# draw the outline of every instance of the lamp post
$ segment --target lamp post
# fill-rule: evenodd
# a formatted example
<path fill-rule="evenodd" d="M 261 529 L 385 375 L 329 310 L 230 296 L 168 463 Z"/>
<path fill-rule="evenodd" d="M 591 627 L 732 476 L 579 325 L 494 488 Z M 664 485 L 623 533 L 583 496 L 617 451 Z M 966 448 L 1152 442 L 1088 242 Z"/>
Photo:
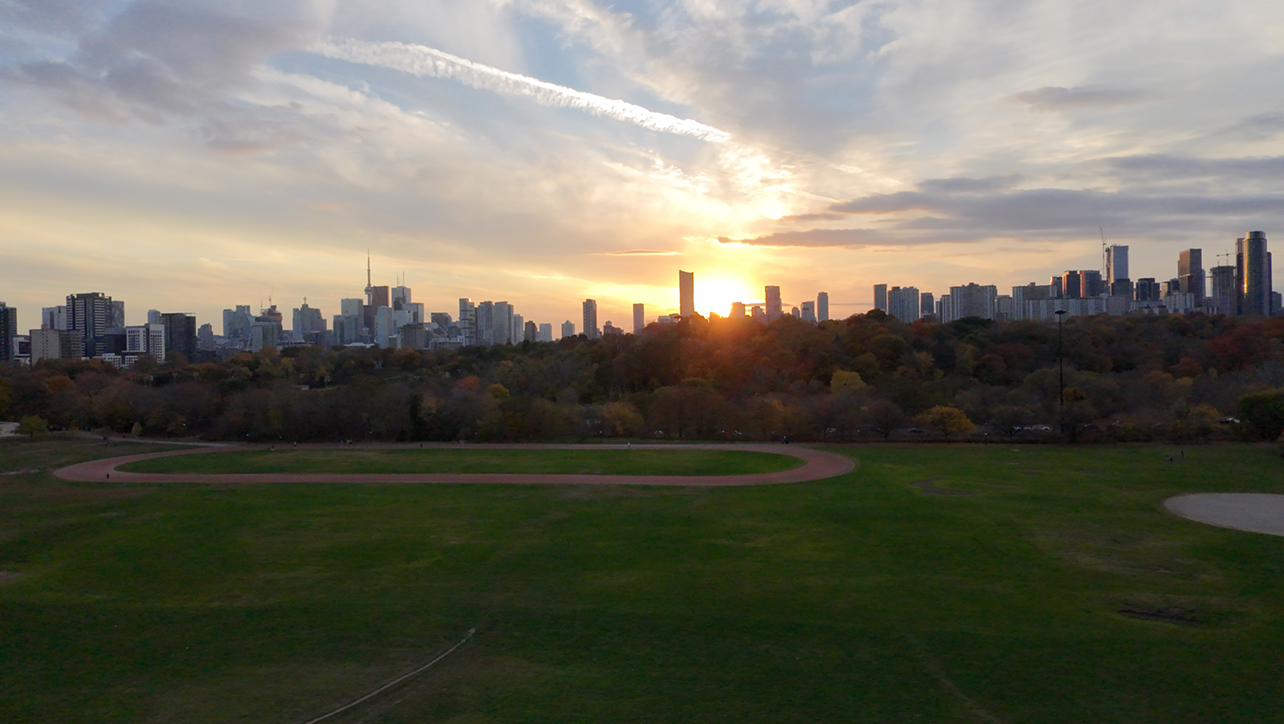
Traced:
<path fill-rule="evenodd" d="M 1066 311 L 1064 310 L 1055 310 L 1058 322 L 1058 358 L 1059 380 L 1058 414 L 1059 428 L 1060 432 L 1064 436 L 1065 432 L 1064 409 L 1064 375 L 1063 352 L 1063 321 Z"/>

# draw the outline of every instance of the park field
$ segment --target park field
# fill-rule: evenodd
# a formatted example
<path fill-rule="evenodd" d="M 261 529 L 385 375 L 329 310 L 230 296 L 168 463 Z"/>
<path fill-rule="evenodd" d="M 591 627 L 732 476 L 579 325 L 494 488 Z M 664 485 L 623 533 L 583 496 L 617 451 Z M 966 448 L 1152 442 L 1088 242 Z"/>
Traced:
<path fill-rule="evenodd" d="M 781 471 L 801 466 L 805 462 L 797 458 L 760 452 L 720 450 L 692 450 L 674 446 L 673 450 L 451 449 L 295 449 L 213 452 L 153 459 L 121 466 L 122 471 L 149 473 L 325 473 L 329 474 L 490 473 L 508 473 L 622 475 L 737 475 Z"/>
<path fill-rule="evenodd" d="M 734 488 L 460 485 L 170 485 L 72 484 L 51 476 L 63 464 L 160 448 L 51 439 L 0 442 L 0 722 L 307 722 L 436 657 L 475 628 L 475 637 L 427 672 L 325 722 L 759 722 L 1252 723 L 1284 721 L 1284 538 L 1214 528 L 1168 515 L 1160 505 L 1170 495 L 1195 492 L 1284 492 L 1284 463 L 1271 447 L 1242 445 L 1085 447 L 945 445 L 831 446 L 859 461 L 853 473 L 810 483 Z"/>

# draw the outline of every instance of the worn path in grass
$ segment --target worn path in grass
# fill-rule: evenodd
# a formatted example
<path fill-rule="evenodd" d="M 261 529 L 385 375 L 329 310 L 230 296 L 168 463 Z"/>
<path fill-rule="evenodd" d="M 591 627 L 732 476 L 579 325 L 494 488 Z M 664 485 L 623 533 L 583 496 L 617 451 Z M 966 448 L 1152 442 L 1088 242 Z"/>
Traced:
<path fill-rule="evenodd" d="M 1165 508 L 1178 515 L 1191 520 L 1219 527 L 1278 536 L 1284 536 L 1284 495 L 1255 493 L 1206 493 L 1176 496 L 1164 501 Z"/>
<path fill-rule="evenodd" d="M 83 482 L 110 481 L 128 483 L 259 483 L 466 484 L 585 485 L 633 485 L 711 487 L 744 486 L 803 482 L 824 479 L 850 472 L 856 465 L 851 458 L 815 449 L 797 446 L 744 444 L 724 445 L 469 445 L 427 444 L 423 449 L 483 451 L 487 450 L 668 451 L 704 450 L 764 453 L 794 457 L 805 462 L 801 466 L 779 471 L 738 475 L 631 475 L 585 474 L 473 473 L 441 472 L 415 473 L 144 473 L 118 470 L 119 466 L 161 457 L 212 453 L 210 449 L 173 451 L 126 456 L 80 463 L 57 470 L 54 474 L 62 479 Z M 366 446 L 299 446 L 298 450 L 419 450 L 419 444 Z M 265 450 L 265 447 L 230 446 L 224 450 Z"/>

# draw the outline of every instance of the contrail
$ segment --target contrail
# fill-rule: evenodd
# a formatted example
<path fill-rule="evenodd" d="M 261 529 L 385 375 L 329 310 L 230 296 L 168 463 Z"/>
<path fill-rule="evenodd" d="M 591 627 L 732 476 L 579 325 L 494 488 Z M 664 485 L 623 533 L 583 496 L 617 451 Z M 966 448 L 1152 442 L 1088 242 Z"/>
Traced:
<path fill-rule="evenodd" d="M 730 133 L 698 122 L 653 111 L 637 105 L 584 92 L 473 62 L 430 47 L 394 42 L 366 42 L 353 39 L 327 38 L 314 45 L 312 50 L 326 57 L 398 70 L 423 77 L 451 78 L 472 87 L 509 95 L 524 96 L 544 106 L 579 109 L 593 114 L 633 123 L 652 130 L 696 137 L 710 142 L 721 143 L 730 140 Z"/>

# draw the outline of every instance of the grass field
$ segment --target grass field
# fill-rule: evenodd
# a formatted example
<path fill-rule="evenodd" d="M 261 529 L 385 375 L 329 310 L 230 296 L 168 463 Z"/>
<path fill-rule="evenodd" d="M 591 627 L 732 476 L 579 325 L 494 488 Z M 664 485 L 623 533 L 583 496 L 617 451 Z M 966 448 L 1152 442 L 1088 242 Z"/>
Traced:
<path fill-rule="evenodd" d="M 0 722 L 305 722 L 426 661 L 477 626 L 475 639 L 423 676 L 327 722 L 1158 722 L 1277 722 L 1284 719 L 1284 539 L 1209 527 L 1165 514 L 1159 503 L 1172 494 L 1202 491 L 1284 492 L 1284 462 L 1268 447 L 1154 447 L 868 446 L 837 448 L 860 460 L 856 472 L 829 481 L 748 488 L 268 485 L 256 486 L 138 486 L 61 483 L 48 474 L 55 464 L 143 450 L 53 441 L 0 443 L 0 472 L 29 471 L 0 477 L 0 675 Z"/>
<path fill-rule="evenodd" d="M 506 473 L 664 475 L 734 475 L 780 471 L 802 466 L 804 462 L 797 458 L 769 453 L 721 450 L 555 450 L 403 449 L 301 450 L 292 448 L 275 451 L 264 450 L 202 453 L 143 461 L 121 467 L 124 471 L 154 473 L 381 473 Z"/>

